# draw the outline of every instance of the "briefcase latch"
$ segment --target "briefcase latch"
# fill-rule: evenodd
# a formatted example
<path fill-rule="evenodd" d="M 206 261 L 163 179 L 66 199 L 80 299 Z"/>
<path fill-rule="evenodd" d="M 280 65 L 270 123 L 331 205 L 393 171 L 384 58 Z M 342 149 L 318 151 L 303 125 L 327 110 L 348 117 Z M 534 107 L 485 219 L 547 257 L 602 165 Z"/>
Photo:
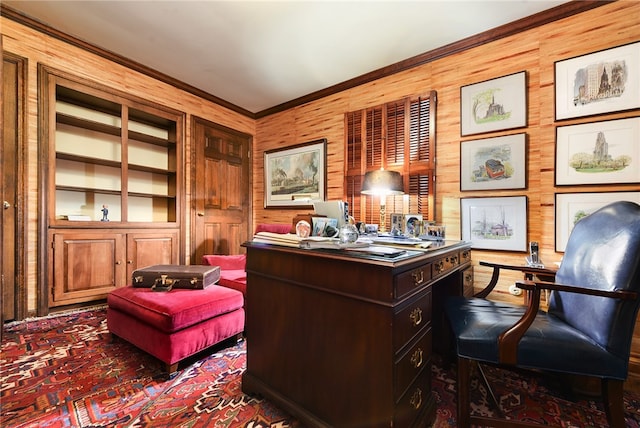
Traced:
<path fill-rule="evenodd" d="M 159 278 L 156 278 L 152 287 L 153 292 L 154 291 L 161 291 L 166 292 L 171 291 L 172 288 L 176 280 L 169 278 L 168 279 L 168 275 L 164 274 Z"/>

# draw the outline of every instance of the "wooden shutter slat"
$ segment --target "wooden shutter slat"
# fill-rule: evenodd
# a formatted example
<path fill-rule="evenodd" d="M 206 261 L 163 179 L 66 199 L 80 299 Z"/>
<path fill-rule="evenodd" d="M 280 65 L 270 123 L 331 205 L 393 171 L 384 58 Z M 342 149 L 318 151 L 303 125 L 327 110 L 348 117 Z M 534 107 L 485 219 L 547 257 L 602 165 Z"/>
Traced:
<path fill-rule="evenodd" d="M 367 160 L 366 164 L 367 168 L 373 168 L 382 166 L 382 108 L 375 108 L 367 111 L 366 116 L 366 140 Z"/>
<path fill-rule="evenodd" d="M 411 102 L 410 111 L 410 162 L 423 161 L 430 161 L 430 98 L 420 98 Z"/>

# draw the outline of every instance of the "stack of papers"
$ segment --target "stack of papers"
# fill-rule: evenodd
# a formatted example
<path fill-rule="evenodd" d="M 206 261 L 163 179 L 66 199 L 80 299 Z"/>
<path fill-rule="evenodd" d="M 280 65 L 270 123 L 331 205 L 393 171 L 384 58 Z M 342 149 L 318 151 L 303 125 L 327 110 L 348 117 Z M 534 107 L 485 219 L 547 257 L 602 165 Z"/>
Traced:
<path fill-rule="evenodd" d="M 294 234 L 282 234 L 271 232 L 259 232 L 253 236 L 253 242 L 264 243 L 268 244 L 286 246 L 299 248 L 300 244 L 301 238 Z"/>
<path fill-rule="evenodd" d="M 411 247 L 419 249 L 425 249 L 431 246 L 431 242 L 422 240 L 418 238 L 411 238 L 381 237 L 375 237 L 371 239 L 373 243 L 386 245 L 395 246 Z"/>
<path fill-rule="evenodd" d="M 253 242 L 263 243 L 309 249 L 343 249 L 368 247 L 371 243 L 367 241 L 357 241 L 353 243 L 341 243 L 338 238 L 319 237 L 315 236 L 304 238 L 299 237 L 294 234 L 281 234 L 270 232 L 259 232 L 253 236 Z"/>
<path fill-rule="evenodd" d="M 353 243 L 341 243 L 338 238 L 319 237 L 315 236 L 304 238 L 299 237 L 294 234 L 282 234 L 270 232 L 259 232 L 253 236 L 253 242 L 307 249 L 327 249 L 346 250 L 384 257 L 395 257 L 406 253 L 406 250 L 389 245 L 388 242 L 373 241 L 376 243 L 386 245 L 372 245 L 372 241 L 366 238 L 362 238 Z M 415 245 L 421 242 L 416 242 L 403 240 L 403 244 L 408 244 Z"/>

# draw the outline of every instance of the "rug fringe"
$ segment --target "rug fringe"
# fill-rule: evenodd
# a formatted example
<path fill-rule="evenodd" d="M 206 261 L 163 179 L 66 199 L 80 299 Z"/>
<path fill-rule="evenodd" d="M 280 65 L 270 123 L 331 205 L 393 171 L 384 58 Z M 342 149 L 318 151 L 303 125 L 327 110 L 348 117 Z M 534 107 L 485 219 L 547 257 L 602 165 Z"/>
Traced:
<path fill-rule="evenodd" d="M 43 316 L 29 317 L 22 320 L 11 321 L 4 324 L 4 327 L 13 327 L 25 323 L 47 319 L 50 319 L 74 314 L 84 312 L 98 310 L 107 308 L 107 304 L 105 303 L 86 307 L 73 309 L 64 310 Z"/>

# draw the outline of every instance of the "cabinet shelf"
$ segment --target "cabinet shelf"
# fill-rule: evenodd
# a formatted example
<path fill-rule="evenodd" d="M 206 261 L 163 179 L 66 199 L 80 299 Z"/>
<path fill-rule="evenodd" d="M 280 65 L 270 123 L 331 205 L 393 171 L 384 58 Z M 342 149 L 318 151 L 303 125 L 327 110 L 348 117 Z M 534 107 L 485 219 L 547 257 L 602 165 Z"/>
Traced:
<path fill-rule="evenodd" d="M 74 186 L 65 186 L 57 185 L 55 190 L 66 191 L 84 193 L 89 193 L 111 195 L 119 195 L 122 193 L 118 190 L 104 189 L 88 187 Z"/>
<path fill-rule="evenodd" d="M 114 190 L 95 188 L 90 187 L 70 186 L 56 186 L 56 190 L 65 191 L 84 193 L 89 193 L 111 195 L 119 195 L 122 193 L 120 191 Z M 128 192 L 128 197 L 149 198 L 154 198 L 175 199 L 176 195 L 165 194 L 157 193 L 135 192 Z"/>
<path fill-rule="evenodd" d="M 57 112 L 56 117 L 57 122 L 79 128 L 86 129 L 115 136 L 121 136 L 121 127 L 110 125 L 91 120 L 70 115 L 65 113 Z"/>
<path fill-rule="evenodd" d="M 62 152 L 56 152 L 56 158 L 59 159 L 88 164 L 100 165 L 117 168 L 121 168 L 121 162 L 104 159 L 74 154 Z"/>
<path fill-rule="evenodd" d="M 166 139 L 150 135 L 135 131 L 130 130 L 128 133 L 128 137 L 130 140 L 134 140 L 163 147 L 170 147 L 176 144 L 175 142 L 170 139 Z"/>
<path fill-rule="evenodd" d="M 167 177 L 175 176 L 176 172 L 175 170 L 169 170 L 160 168 L 148 167 L 150 166 L 131 164 L 131 162 L 128 166 L 128 170 L 134 170 L 138 171 L 164 175 L 169 176 Z"/>

